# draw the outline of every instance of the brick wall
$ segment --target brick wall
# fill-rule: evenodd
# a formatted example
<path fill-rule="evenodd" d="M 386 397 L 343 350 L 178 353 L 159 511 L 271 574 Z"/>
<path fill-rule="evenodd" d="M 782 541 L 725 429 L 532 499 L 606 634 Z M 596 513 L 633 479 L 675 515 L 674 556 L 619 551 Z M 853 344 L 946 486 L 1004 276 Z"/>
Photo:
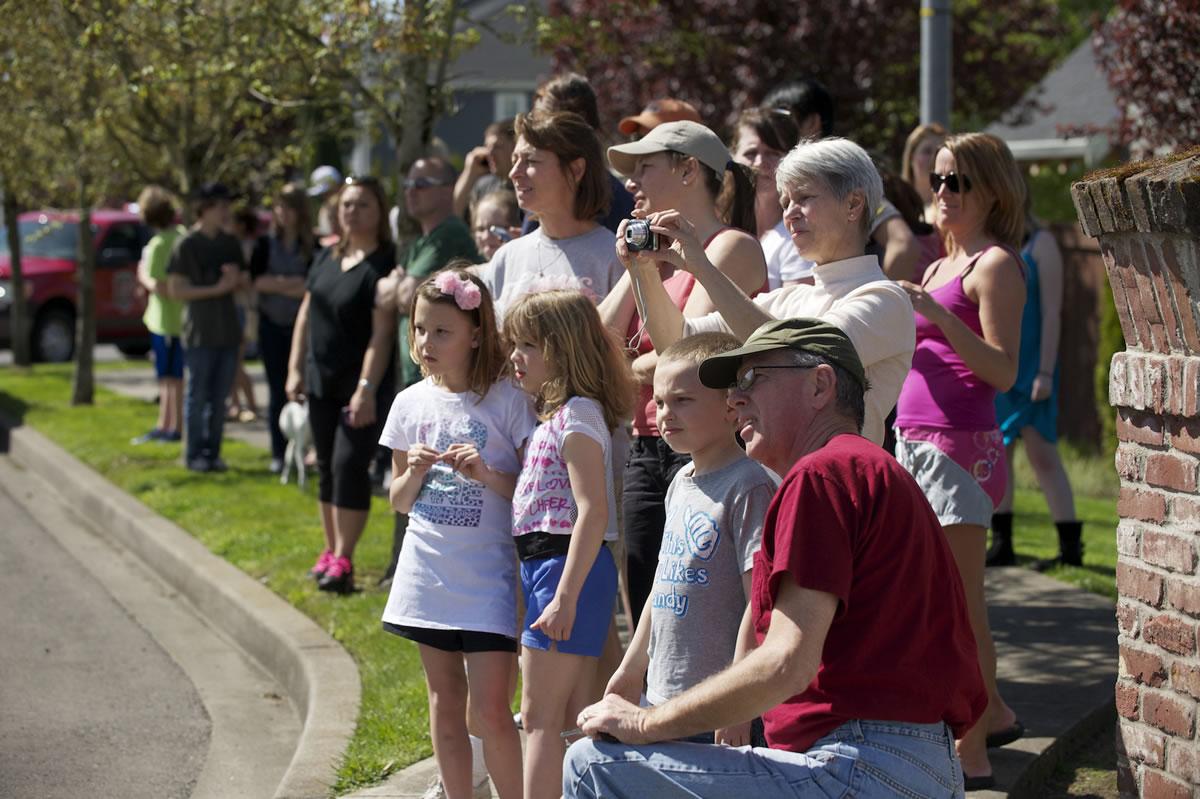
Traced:
<path fill-rule="evenodd" d="M 1128 349 L 1113 357 L 1108 400 L 1116 408 L 1119 444 L 1115 462 L 1120 478 L 1117 584 L 1120 595 L 1118 603 L 1119 668 L 1115 693 L 1119 718 L 1119 785 L 1122 796 L 1200 798 L 1200 744 L 1197 739 L 1200 675 L 1197 635 L 1200 618 L 1200 576 L 1197 571 L 1200 530 L 1200 319 L 1200 155 L 1145 163 L 1093 175 L 1071 188 L 1084 233 L 1097 237 Z"/>

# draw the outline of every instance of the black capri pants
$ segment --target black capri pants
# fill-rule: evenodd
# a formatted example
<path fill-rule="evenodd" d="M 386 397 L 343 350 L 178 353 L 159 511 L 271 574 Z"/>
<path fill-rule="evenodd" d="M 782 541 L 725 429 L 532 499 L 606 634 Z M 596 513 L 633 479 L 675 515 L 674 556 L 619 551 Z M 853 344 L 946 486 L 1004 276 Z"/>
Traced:
<path fill-rule="evenodd" d="M 319 500 L 341 508 L 365 511 L 369 510 L 372 494 L 369 472 L 388 407 L 377 405 L 375 422 L 362 428 L 352 428 L 342 412 L 350 400 L 309 396 L 307 399 L 314 446 L 316 450 L 319 481 Z"/>

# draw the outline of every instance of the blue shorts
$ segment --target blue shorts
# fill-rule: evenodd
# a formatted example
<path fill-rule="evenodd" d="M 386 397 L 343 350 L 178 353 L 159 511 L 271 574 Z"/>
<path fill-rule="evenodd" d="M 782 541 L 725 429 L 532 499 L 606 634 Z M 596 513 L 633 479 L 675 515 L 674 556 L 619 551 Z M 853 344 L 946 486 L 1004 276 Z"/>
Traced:
<path fill-rule="evenodd" d="M 581 590 L 570 638 L 557 642 L 557 651 L 569 654 L 599 657 L 604 648 L 615 604 L 617 591 L 617 572 L 612 554 L 608 546 L 602 546 Z M 529 629 L 554 598 L 567 558 L 566 554 L 560 556 L 520 561 L 520 579 L 526 610 L 521 636 L 521 644 L 536 649 L 548 651 L 553 641 L 541 631 Z"/>
<path fill-rule="evenodd" d="M 151 346 L 157 379 L 171 378 L 176 379 L 182 379 L 184 368 L 184 358 L 181 337 L 177 336 L 165 336 L 151 333 Z"/>

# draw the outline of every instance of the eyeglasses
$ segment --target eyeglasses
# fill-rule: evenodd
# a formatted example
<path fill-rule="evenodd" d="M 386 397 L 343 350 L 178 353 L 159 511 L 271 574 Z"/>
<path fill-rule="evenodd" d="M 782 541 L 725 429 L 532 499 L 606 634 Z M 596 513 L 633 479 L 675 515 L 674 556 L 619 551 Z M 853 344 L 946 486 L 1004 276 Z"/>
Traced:
<path fill-rule="evenodd" d="M 762 375 L 758 373 L 764 370 L 775 369 L 810 369 L 815 368 L 816 364 L 812 365 L 793 365 L 759 366 L 750 368 L 739 378 L 735 382 L 732 387 L 743 392 L 748 392 Z"/>
<path fill-rule="evenodd" d="M 403 181 L 402 185 L 405 190 L 414 189 L 418 190 L 434 186 L 442 186 L 446 185 L 446 181 L 434 178 L 424 177 L 413 179 L 407 179 Z"/>
<path fill-rule="evenodd" d="M 969 192 L 972 186 L 971 182 L 967 176 L 958 174 L 951 172 L 944 175 L 935 172 L 931 172 L 929 176 L 930 185 L 932 192 L 936 194 L 940 189 L 943 184 L 953 193 L 960 193 L 960 179 L 961 181 L 961 192 Z"/>
<path fill-rule="evenodd" d="M 373 176 L 357 176 L 353 175 L 345 178 L 344 182 L 346 186 L 361 185 L 379 185 L 379 179 Z"/>

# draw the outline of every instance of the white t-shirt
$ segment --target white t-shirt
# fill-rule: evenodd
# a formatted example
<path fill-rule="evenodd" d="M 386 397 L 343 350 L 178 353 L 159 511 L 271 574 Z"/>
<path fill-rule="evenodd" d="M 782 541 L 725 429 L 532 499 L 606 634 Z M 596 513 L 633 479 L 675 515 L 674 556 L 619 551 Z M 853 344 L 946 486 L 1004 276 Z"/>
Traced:
<path fill-rule="evenodd" d="M 815 285 L 791 285 L 759 295 L 752 300 L 774 319 L 815 317 L 839 327 L 853 342 L 872 388 L 865 395 L 866 412 L 862 435 L 879 445 L 883 443 L 885 419 L 895 405 L 905 379 L 910 369 L 915 342 L 915 319 L 909 298 L 901 287 L 884 276 L 876 256 L 866 255 L 816 266 L 813 272 Z M 732 332 L 719 311 L 705 316 L 683 320 L 683 336 L 710 331 Z"/>
<path fill-rule="evenodd" d="M 766 259 L 769 286 L 772 291 L 783 286 L 783 281 L 804 279 L 810 277 L 815 264 L 799 255 L 782 219 L 775 227 L 765 233 L 760 240 Z"/>
<path fill-rule="evenodd" d="M 579 432 L 600 443 L 603 450 L 608 516 L 604 539 L 611 542 L 617 539 L 617 518 L 612 463 L 612 437 L 606 426 L 601 405 L 590 398 L 572 397 L 532 433 L 512 504 L 512 535 L 517 536 L 532 532 L 571 535 L 578 511 L 562 449 L 567 436 Z"/>
<path fill-rule="evenodd" d="M 516 560 L 511 534 L 511 502 L 482 483 L 455 473 L 447 463 L 436 463 L 427 473 L 413 508 L 382 621 L 393 624 L 428 628 L 481 631 L 516 637 Z M 444 391 L 427 378 L 396 395 L 379 443 L 396 451 L 407 451 L 416 442 L 443 452 L 455 443 L 473 443 L 489 467 L 515 474 L 520 470 L 519 450 L 537 424 L 528 395 L 504 379 L 496 383 L 480 403 L 475 392 L 457 394 Z"/>
<path fill-rule="evenodd" d="M 503 245 L 493 256 L 490 262 L 480 267 L 478 274 L 491 293 L 495 304 L 497 319 L 501 322 L 508 307 L 524 294 L 554 289 L 578 289 L 599 303 L 619 280 L 625 270 L 616 256 L 614 234 L 606 228 L 598 227 L 588 233 L 565 239 L 552 239 L 540 228 Z"/>

